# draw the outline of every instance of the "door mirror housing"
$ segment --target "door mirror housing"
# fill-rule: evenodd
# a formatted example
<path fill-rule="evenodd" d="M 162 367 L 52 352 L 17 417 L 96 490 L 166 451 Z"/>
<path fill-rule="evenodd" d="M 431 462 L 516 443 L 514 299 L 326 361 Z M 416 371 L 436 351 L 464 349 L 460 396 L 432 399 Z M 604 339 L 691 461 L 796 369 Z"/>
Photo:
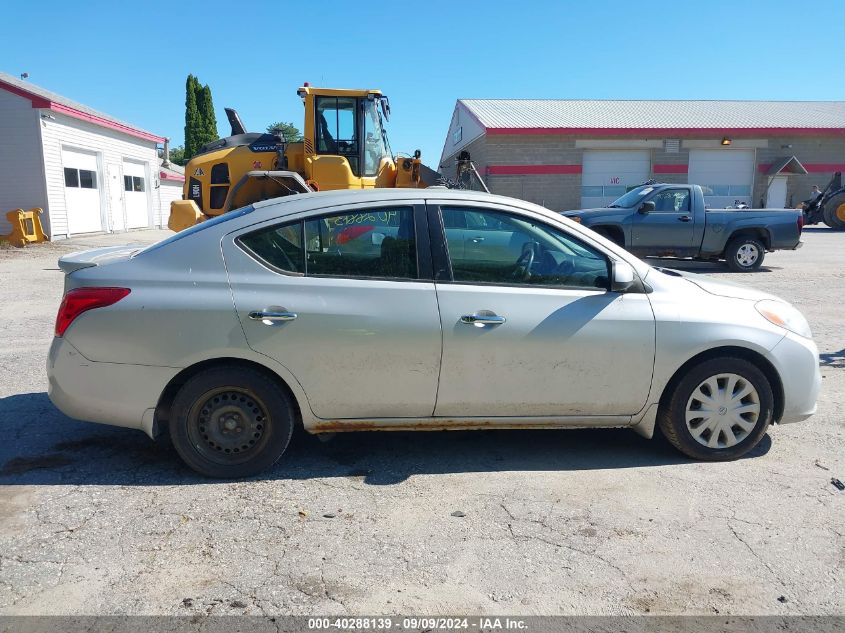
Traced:
<path fill-rule="evenodd" d="M 638 210 L 638 213 L 645 215 L 655 210 L 655 203 L 652 201 L 647 201 L 642 203 Z"/>
<path fill-rule="evenodd" d="M 634 285 L 635 279 L 635 273 L 633 267 L 628 263 L 621 261 L 614 261 L 612 264 L 612 274 L 611 291 L 616 292 L 626 292 Z"/>

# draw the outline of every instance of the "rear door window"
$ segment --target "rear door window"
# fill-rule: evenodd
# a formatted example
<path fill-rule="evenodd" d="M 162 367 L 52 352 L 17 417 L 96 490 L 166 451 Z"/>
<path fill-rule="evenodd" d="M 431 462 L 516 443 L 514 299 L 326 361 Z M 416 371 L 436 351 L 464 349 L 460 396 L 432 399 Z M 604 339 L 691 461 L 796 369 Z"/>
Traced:
<path fill-rule="evenodd" d="M 413 207 L 382 207 L 322 216 L 301 221 L 290 222 L 259 230 L 241 237 L 237 241 L 247 252 L 279 272 L 315 276 L 390 279 L 418 279 L 418 270 Z"/>

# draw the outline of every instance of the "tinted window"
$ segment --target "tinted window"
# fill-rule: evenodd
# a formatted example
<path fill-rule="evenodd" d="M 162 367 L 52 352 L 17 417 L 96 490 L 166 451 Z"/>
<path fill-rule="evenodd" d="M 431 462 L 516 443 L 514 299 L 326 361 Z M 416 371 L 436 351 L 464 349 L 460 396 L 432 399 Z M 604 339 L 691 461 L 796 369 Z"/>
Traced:
<path fill-rule="evenodd" d="M 305 224 L 305 238 L 307 258 L 305 274 L 347 277 L 363 277 L 412 279 L 417 277 L 416 249 L 413 220 L 413 207 L 386 208 L 382 207 L 308 220 Z"/>
<path fill-rule="evenodd" d="M 78 170 L 74 168 L 64 168 L 65 183 L 66 187 L 79 187 Z"/>
<path fill-rule="evenodd" d="M 80 187 L 90 189 L 97 189 L 96 179 L 96 175 L 94 171 L 86 170 L 79 170 L 79 177 Z"/>
<path fill-rule="evenodd" d="M 304 255 L 302 244 L 302 222 L 294 222 L 261 230 L 239 238 L 239 242 L 255 255 L 277 269 L 287 272 L 301 274 L 305 272 Z"/>
<path fill-rule="evenodd" d="M 651 199 L 655 204 L 655 212 L 660 213 L 680 213 L 689 212 L 690 207 L 689 203 L 690 193 L 688 189 L 667 189 L 658 193 Z"/>
<path fill-rule="evenodd" d="M 456 224 L 461 224 L 454 214 L 463 214 L 466 229 L 445 229 L 454 281 L 459 282 L 554 286 L 596 289 L 609 287 L 609 262 L 603 254 L 561 230 L 537 223 L 527 218 L 497 211 L 455 207 L 441 209 L 445 218 L 448 214 Z"/>

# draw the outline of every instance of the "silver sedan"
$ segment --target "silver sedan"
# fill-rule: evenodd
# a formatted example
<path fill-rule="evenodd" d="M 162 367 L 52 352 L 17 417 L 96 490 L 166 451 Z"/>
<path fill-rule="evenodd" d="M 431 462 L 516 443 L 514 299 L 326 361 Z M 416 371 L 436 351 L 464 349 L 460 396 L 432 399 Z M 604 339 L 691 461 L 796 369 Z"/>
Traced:
<path fill-rule="evenodd" d="M 504 197 L 438 189 L 320 192 L 262 202 L 200 224 L 141 251 L 122 246 L 64 256 L 65 291 L 48 360 L 49 394 L 55 405 L 70 417 L 144 430 L 151 438 L 166 430 L 186 464 L 207 476 L 242 477 L 268 468 L 282 456 L 297 425 L 312 433 L 370 430 L 627 427 L 649 438 L 657 425 L 676 448 L 697 460 L 737 459 L 756 445 L 772 424 L 801 421 L 814 414 L 820 383 L 818 354 L 806 320 L 795 308 L 771 295 L 689 274 L 651 267 L 595 233 L 537 205 Z"/>

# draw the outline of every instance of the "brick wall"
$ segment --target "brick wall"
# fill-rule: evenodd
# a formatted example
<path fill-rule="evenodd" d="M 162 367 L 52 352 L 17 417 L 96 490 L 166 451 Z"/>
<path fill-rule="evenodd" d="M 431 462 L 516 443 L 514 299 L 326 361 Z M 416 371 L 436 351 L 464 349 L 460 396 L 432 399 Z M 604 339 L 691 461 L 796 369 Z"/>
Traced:
<path fill-rule="evenodd" d="M 576 138 L 595 139 L 588 136 L 584 137 L 557 135 L 486 135 L 474 141 L 468 147 L 479 171 L 493 193 L 516 197 L 540 204 L 554 210 L 576 209 L 580 206 L 581 174 L 517 175 L 488 174 L 487 167 L 507 165 L 581 165 L 584 150 L 575 147 Z M 758 166 L 774 163 L 778 158 L 795 155 L 806 166 L 825 164 L 845 164 L 845 136 L 809 137 L 768 137 L 768 147 L 756 149 L 752 200 L 754 207 L 764 203 L 768 179 Z M 811 185 L 818 184 L 822 189 L 832 177 L 833 172 L 813 172 L 804 176 L 789 176 L 787 183 L 787 206 L 794 206 L 809 196 Z M 656 165 L 689 165 L 689 149 L 684 147 L 683 138 L 678 153 L 667 153 L 662 147 L 650 149 L 652 169 Z M 655 173 L 652 177 L 662 182 L 687 183 L 687 173 Z M 601 137 L 607 140 L 626 140 L 626 137 Z M 719 135 L 707 135 L 700 138 L 713 139 Z"/>

